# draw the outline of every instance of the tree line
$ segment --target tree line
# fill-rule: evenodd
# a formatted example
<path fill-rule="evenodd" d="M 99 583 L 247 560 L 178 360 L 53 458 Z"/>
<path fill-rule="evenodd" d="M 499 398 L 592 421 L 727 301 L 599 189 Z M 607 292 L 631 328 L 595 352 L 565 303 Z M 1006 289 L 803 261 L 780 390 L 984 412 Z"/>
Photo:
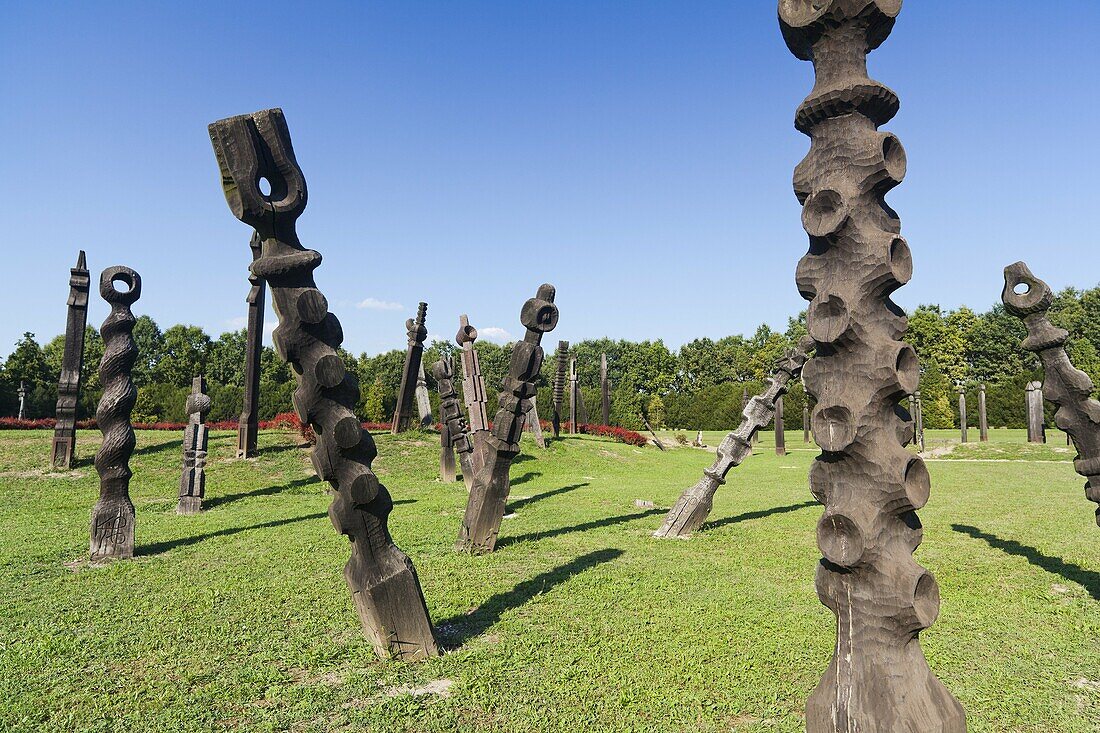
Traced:
<path fill-rule="evenodd" d="M 775 362 L 805 334 L 804 311 L 780 332 L 762 324 L 752 335 L 696 339 L 673 351 L 660 340 L 636 342 L 604 338 L 584 340 L 570 345 L 590 422 L 600 422 L 599 363 L 605 353 L 612 387 L 611 424 L 638 430 L 644 413 L 655 427 L 726 430 L 739 423 L 742 399 L 762 390 Z M 936 305 L 922 305 L 910 313 L 906 340 L 916 348 L 920 361 L 925 425 L 936 428 L 958 427 L 957 388 L 967 390 L 968 424 L 977 425 L 977 385 L 986 384 L 989 423 L 993 426 L 1023 427 L 1025 423 L 1024 386 L 1042 376 L 1036 356 L 1018 346 L 1027 333 L 1021 322 L 997 304 L 982 314 L 965 307 L 947 311 Z M 138 317 L 133 334 L 140 354 L 132 375 L 139 395 L 133 416 L 134 422 L 185 422 L 184 403 L 194 375 L 206 375 L 213 404 L 210 421 L 235 420 L 243 407 L 245 330 L 225 332 L 213 339 L 197 326 L 175 325 L 163 330 L 148 316 Z M 19 409 L 16 392 L 21 381 L 27 385 L 26 417 L 53 417 L 64 344 L 63 334 L 40 345 L 33 333 L 24 333 L 0 367 L 0 415 L 15 415 Z M 1100 384 L 1100 286 L 1085 290 L 1068 288 L 1058 293 L 1049 313 L 1052 322 L 1070 332 L 1067 350 L 1073 363 Z M 376 355 L 340 353 L 360 384 L 359 416 L 368 422 L 387 422 L 394 411 L 405 351 L 402 347 Z M 290 370 L 269 345 L 261 355 L 260 418 L 290 411 L 294 380 Z M 91 326 L 86 331 L 82 392 L 78 412 L 81 418 L 93 416 L 101 391 L 97 373 L 104 342 Z M 509 368 L 511 346 L 479 341 L 476 346 L 489 397 L 490 416 L 496 409 L 497 392 Z M 542 419 L 550 417 L 555 343 L 547 340 L 537 405 Z M 435 411 L 439 407 L 430 366 L 443 355 L 455 356 L 457 345 L 436 340 L 424 351 L 424 362 Z M 786 398 L 785 426 L 799 428 L 806 396 L 797 384 Z M 401 324 L 395 324 L 395 334 L 402 334 Z"/>

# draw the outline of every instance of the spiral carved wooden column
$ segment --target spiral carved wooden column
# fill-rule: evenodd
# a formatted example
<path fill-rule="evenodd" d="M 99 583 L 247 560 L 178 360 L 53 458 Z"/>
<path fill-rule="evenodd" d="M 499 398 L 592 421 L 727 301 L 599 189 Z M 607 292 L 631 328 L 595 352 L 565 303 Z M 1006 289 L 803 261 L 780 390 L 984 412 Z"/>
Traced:
<path fill-rule="evenodd" d="M 526 421 L 526 414 L 538 393 L 534 382 L 539 376 L 544 354 L 540 344 L 543 334 L 553 330 L 558 320 L 558 309 L 554 304 L 555 290 L 552 285 L 544 284 L 538 288 L 536 296 L 526 301 L 521 311 L 520 320 L 526 331 L 524 338 L 513 346 L 509 374 L 505 377 L 498 401 L 499 405 L 492 427 L 485 440 L 485 463 L 479 467 L 473 483 L 456 546 L 458 550 L 477 554 L 494 551 L 510 488 L 509 475 L 512 460 L 520 453 L 520 441 Z"/>
<path fill-rule="evenodd" d="M 567 375 L 569 356 L 569 341 L 559 341 L 556 353 L 556 367 L 552 390 L 552 400 L 553 404 L 552 423 L 554 438 L 558 438 L 560 434 L 561 422 Z"/>
<path fill-rule="evenodd" d="M 1074 465 L 1076 472 L 1087 479 L 1085 493 L 1088 500 L 1100 504 L 1100 403 L 1090 397 L 1095 386 L 1086 373 L 1074 367 L 1064 348 L 1069 332 L 1053 325 L 1046 314 L 1053 302 L 1054 296 L 1048 285 L 1034 276 L 1024 262 L 1018 262 L 1004 269 L 1005 285 L 1001 298 L 1008 311 L 1023 320 L 1029 334 L 1022 344 L 1023 348 L 1038 354 L 1043 365 L 1045 381 L 1040 387 L 1037 413 L 1042 414 L 1042 397 L 1057 406 L 1054 418 L 1055 425 L 1068 434 L 1078 452 Z M 1026 287 L 1026 292 L 1018 293 L 1014 290 L 1021 285 Z M 1096 522 L 1100 527 L 1100 507 L 1096 512 Z"/>
<path fill-rule="evenodd" d="M 111 312 L 101 326 L 104 350 L 99 371 L 103 392 L 97 407 L 96 420 L 103 437 L 102 444 L 95 457 L 95 466 L 100 478 L 100 496 L 92 511 L 91 524 L 90 559 L 93 564 L 113 559 L 132 559 L 135 539 L 135 511 L 129 495 L 129 482 L 132 475 L 128 462 L 136 442 L 130 416 L 138 395 L 130 374 L 139 354 L 132 333 L 136 320 L 131 311 L 131 306 L 141 295 L 141 279 L 137 272 L 125 266 L 114 266 L 103 271 L 100 280 L 100 294 L 111 307 Z M 126 286 L 126 291 L 117 290 L 116 282 Z"/>
<path fill-rule="evenodd" d="M 342 328 L 313 279 L 313 270 L 322 262 L 320 253 L 303 248 L 296 233 L 296 221 L 307 203 L 305 179 L 294 157 L 290 136 L 281 110 L 273 109 L 221 120 L 208 127 L 220 170 L 225 197 L 234 216 L 256 230 L 262 240 L 260 256 L 250 265 L 253 273 L 268 282 L 279 323 L 272 336 L 277 351 L 290 365 L 298 383 L 292 400 L 298 414 L 318 435 L 311 457 L 316 473 L 335 489 L 328 514 L 337 532 L 351 539 L 351 558 L 343 570 L 365 632 L 379 655 L 412 659 L 439 654 L 413 562 L 393 542 L 386 523 L 393 506 L 389 493 L 370 469 L 377 452 L 372 438 L 352 411 L 359 398 L 359 388 L 337 351 L 342 339 Z M 265 196 L 258 187 L 261 179 L 269 181 L 271 193 Z"/>
<path fill-rule="evenodd" d="M 811 248 L 798 264 L 796 280 L 800 293 L 809 301 L 807 327 L 817 352 L 803 371 L 804 384 L 817 403 L 812 416 L 812 432 L 822 451 L 810 473 L 811 491 L 826 506 L 816 533 L 823 556 L 815 583 L 821 601 L 837 615 L 837 640 L 831 664 L 807 704 L 807 731 L 955 732 L 965 730 L 964 710 L 928 667 L 917 634 L 932 624 L 939 611 L 939 593 L 935 578 L 912 558 L 923 532 L 915 512 L 929 499 L 930 480 L 923 461 L 903 448 L 912 435 L 912 419 L 899 402 L 918 388 L 918 362 L 913 348 L 900 340 L 908 324 L 904 313 L 888 296 L 911 278 L 910 250 L 900 235 L 900 220 L 882 197 L 903 179 L 907 160 L 898 138 L 877 128 L 895 116 L 899 105 L 895 92 L 867 77 L 866 54 L 887 39 L 901 6 L 901 0 L 779 0 L 779 18 L 785 42 L 796 57 L 814 62 L 816 85 L 797 111 L 795 125 L 812 139 L 809 155 L 795 169 L 794 182 Z"/>

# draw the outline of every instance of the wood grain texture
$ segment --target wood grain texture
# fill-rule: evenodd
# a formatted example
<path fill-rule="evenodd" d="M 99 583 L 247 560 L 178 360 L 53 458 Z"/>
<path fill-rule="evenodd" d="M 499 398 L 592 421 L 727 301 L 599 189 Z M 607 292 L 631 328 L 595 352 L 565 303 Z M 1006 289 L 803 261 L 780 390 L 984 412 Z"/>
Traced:
<path fill-rule="evenodd" d="M 542 284 L 534 297 L 525 302 L 520 315 L 521 324 L 525 327 L 525 336 L 513 346 L 509 371 L 499 396 L 499 408 L 485 442 L 485 463 L 477 469 L 456 545 L 457 550 L 476 554 L 494 551 L 510 488 L 509 475 L 512 460 L 520 453 L 520 441 L 526 422 L 526 415 L 537 394 L 535 382 L 539 376 L 544 354 L 540 344 L 543 334 L 554 330 L 558 320 L 558 309 L 554 304 L 555 290 L 552 285 Z"/>
<path fill-rule="evenodd" d="M 441 479 L 447 483 L 455 481 L 454 468 L 454 452 L 458 453 L 467 490 L 471 488 L 474 472 L 472 466 L 473 445 L 468 432 L 467 425 L 453 380 L 454 376 L 452 361 L 450 356 L 444 356 L 431 367 L 440 398 L 440 409 L 444 435 L 441 439 Z"/>
<path fill-rule="evenodd" d="M 208 448 L 208 430 L 205 424 L 205 418 L 211 407 L 211 399 L 206 393 L 206 382 L 202 376 L 193 378 L 192 391 L 186 402 L 185 409 L 188 415 L 188 423 L 184 432 L 182 469 L 176 513 L 185 515 L 199 513 L 202 508 L 202 502 L 205 495 L 205 470 Z"/>
<path fill-rule="evenodd" d="M 248 307 L 246 338 L 243 402 L 242 412 L 238 421 L 238 439 L 237 458 L 248 458 L 257 456 L 257 447 L 259 412 L 260 364 L 263 342 L 264 311 L 266 296 L 266 283 L 251 271 L 248 278 L 250 287 L 246 300 Z M 262 241 L 254 231 L 250 244 L 254 261 L 260 256 Z"/>
<path fill-rule="evenodd" d="M 888 296 L 911 278 L 912 260 L 898 217 L 883 197 L 905 177 L 906 157 L 898 137 L 877 129 L 895 115 L 899 105 L 896 93 L 867 76 L 866 55 L 888 38 L 902 0 L 779 0 L 779 17 L 783 37 L 794 56 L 814 63 L 815 86 L 797 110 L 794 126 L 812 139 L 809 153 L 795 170 L 793 183 L 811 245 L 797 267 L 796 284 L 807 301 L 807 329 L 817 351 L 802 373 L 807 392 L 817 400 L 811 419 L 813 437 L 822 450 L 810 474 L 811 492 L 826 507 L 816 532 L 822 556 L 815 579 L 819 599 L 838 617 L 834 657 L 806 706 L 807 731 L 950 733 L 966 730 L 963 708 L 930 670 L 919 644 L 918 633 L 932 624 L 939 612 L 939 589 L 933 576 L 913 559 L 923 535 L 916 511 L 929 499 L 930 479 L 922 460 L 903 448 L 913 433 L 912 417 L 899 403 L 918 388 L 919 370 L 915 350 L 900 340 L 908 324 L 904 312 Z"/>
<path fill-rule="evenodd" d="M 102 435 L 102 444 L 95 457 L 95 466 L 100 478 L 100 496 L 92 511 L 90 547 L 90 561 L 95 564 L 115 559 L 127 559 L 133 557 L 135 538 L 135 511 L 129 495 L 129 484 L 132 474 L 129 463 L 136 441 L 131 422 L 131 413 L 137 397 L 137 390 L 130 375 L 139 354 L 132 333 L 136 320 L 130 308 L 141 295 L 141 279 L 137 272 L 125 266 L 112 266 L 103 271 L 100 280 L 100 294 L 112 309 L 99 330 L 105 345 L 99 371 L 103 392 L 97 407 L 96 420 Z M 123 285 L 120 291 L 115 284 Z"/>
<path fill-rule="evenodd" d="M 567 379 L 567 373 L 569 362 L 569 342 L 563 340 L 558 342 L 556 353 L 556 366 L 552 392 L 553 407 L 552 424 L 554 438 L 558 438 L 560 434 L 562 415 Z"/>
<path fill-rule="evenodd" d="M 1007 311 L 1022 320 L 1029 334 L 1022 343 L 1022 347 L 1037 354 L 1042 362 L 1045 380 L 1043 384 L 1033 383 L 1029 396 L 1035 403 L 1031 412 L 1041 414 L 1044 397 L 1057 407 L 1054 417 L 1055 425 L 1069 435 L 1078 453 L 1074 461 L 1075 471 L 1086 478 L 1085 493 L 1087 500 L 1100 504 L 1100 402 L 1090 397 L 1095 387 L 1087 374 L 1073 366 L 1065 349 L 1068 332 L 1051 324 L 1047 314 L 1055 296 L 1045 282 L 1035 277 L 1023 262 L 1018 262 L 1004 269 L 1005 285 L 1001 295 Z M 1100 506 L 1095 513 L 1096 523 L 1100 527 Z M 1016 288 L 1027 291 L 1017 293 Z"/>
<path fill-rule="evenodd" d="M 393 435 L 410 429 L 412 421 L 412 407 L 415 396 L 418 378 L 421 373 L 421 363 L 427 331 L 425 325 L 427 303 L 419 302 L 416 318 L 406 320 L 407 338 L 407 347 L 391 430 Z"/>
<path fill-rule="evenodd" d="M 81 384 L 84 356 L 84 345 L 90 282 L 90 274 L 87 268 L 85 251 L 80 250 L 76 264 L 70 271 L 70 291 L 67 303 L 67 315 L 64 346 L 55 415 L 56 419 L 51 451 L 51 465 L 56 468 L 71 469 L 75 455 L 77 408 Z"/>
<path fill-rule="evenodd" d="M 370 468 L 377 451 L 374 442 L 353 411 L 360 394 L 355 377 L 347 373 L 338 351 L 343 336 L 341 326 L 313 279 L 313 270 L 322 262 L 320 253 L 303 248 L 296 232 L 296 222 L 307 202 L 306 182 L 295 158 L 282 110 L 272 109 L 216 121 L 208 129 L 222 178 L 223 193 L 234 216 L 257 231 L 262 242 L 260 255 L 251 265 L 252 272 L 268 282 L 279 323 L 272 337 L 277 352 L 291 367 L 297 383 L 292 402 L 303 423 L 311 426 L 318 439 L 310 457 L 318 476 L 329 483 L 333 490 L 329 516 L 337 532 L 350 537 L 351 556 L 343 571 L 365 632 L 379 656 L 418 659 L 439 654 L 416 571 L 410 559 L 392 542 L 387 521 L 393 507 L 392 498 Z M 258 186 L 266 178 L 272 188 L 265 196 Z"/>

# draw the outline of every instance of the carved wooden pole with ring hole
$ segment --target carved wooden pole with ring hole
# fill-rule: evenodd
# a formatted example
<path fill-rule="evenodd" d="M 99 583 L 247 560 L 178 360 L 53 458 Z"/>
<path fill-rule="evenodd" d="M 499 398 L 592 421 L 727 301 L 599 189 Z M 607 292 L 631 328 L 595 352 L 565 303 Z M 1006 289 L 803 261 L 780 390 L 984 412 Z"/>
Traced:
<path fill-rule="evenodd" d="M 365 633 L 380 656 L 413 659 L 439 655 L 428 613 L 413 563 L 393 542 L 387 527 L 393 504 L 389 494 L 370 468 L 377 453 L 373 440 L 353 411 L 359 399 L 359 387 L 338 353 L 343 334 L 340 324 L 314 280 L 313 271 L 321 263 L 321 255 L 300 245 L 295 225 L 307 202 L 306 183 L 295 157 L 282 110 L 272 109 L 216 121 L 208 129 L 220 170 L 224 195 L 234 216 L 255 229 L 262 241 L 260 256 L 250 265 L 253 273 L 268 282 L 279 323 L 272 336 L 277 352 L 292 368 L 297 384 L 292 401 L 300 419 L 314 429 L 318 440 L 310 456 L 317 474 L 334 489 L 328 515 L 336 530 L 351 540 L 351 557 L 343 570 Z M 261 178 L 269 182 L 272 192 L 265 197 L 258 188 Z"/>
<path fill-rule="evenodd" d="M 912 262 L 897 214 L 884 202 L 884 195 L 905 177 L 906 157 L 898 138 L 877 128 L 895 116 L 899 105 L 896 93 L 867 76 L 866 55 L 887 39 L 901 6 L 901 0 L 779 0 L 781 33 L 794 56 L 814 62 L 815 86 L 796 112 L 795 127 L 812 139 L 809 153 L 794 171 L 794 186 L 811 246 L 796 270 L 798 291 L 808 300 L 807 329 L 818 348 L 802 371 L 808 393 L 816 399 L 811 430 L 822 452 L 809 474 L 812 493 L 826 508 L 816 530 L 822 556 L 815 579 L 819 598 L 837 616 L 837 637 L 832 662 L 807 702 L 806 723 L 808 733 L 869 731 L 957 733 L 966 730 L 964 709 L 930 670 L 919 644 L 918 633 L 932 625 L 939 611 L 939 589 L 933 576 L 913 559 L 923 534 L 916 512 L 929 499 L 930 479 L 923 461 L 903 447 L 911 438 L 914 422 L 900 402 L 917 389 L 919 373 L 916 351 L 900 340 L 907 327 L 906 315 L 888 296 L 911 278 Z"/>

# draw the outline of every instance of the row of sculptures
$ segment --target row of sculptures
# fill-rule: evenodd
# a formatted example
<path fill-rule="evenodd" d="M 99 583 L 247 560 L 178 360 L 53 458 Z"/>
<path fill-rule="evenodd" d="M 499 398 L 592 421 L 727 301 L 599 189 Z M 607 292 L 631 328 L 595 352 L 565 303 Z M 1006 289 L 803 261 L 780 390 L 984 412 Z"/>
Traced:
<path fill-rule="evenodd" d="M 821 555 L 815 583 L 820 601 L 836 615 L 834 656 L 805 708 L 808 731 L 966 731 L 964 708 L 929 669 L 918 636 L 935 621 L 940 603 L 937 580 L 912 557 L 923 536 L 917 513 L 930 498 L 930 476 L 921 458 L 905 448 L 914 438 L 915 419 L 904 403 L 918 391 L 917 353 L 901 339 L 908 321 L 889 296 L 911 279 L 913 261 L 897 215 L 883 199 L 905 177 L 906 157 L 898 137 L 878 129 L 897 113 L 898 95 L 866 74 L 866 54 L 886 40 L 901 9 L 901 0 L 779 0 L 780 29 L 791 53 L 814 64 L 816 85 L 795 113 L 795 127 L 811 138 L 810 152 L 795 170 L 794 185 L 810 247 L 796 268 L 796 285 L 808 302 L 806 341 L 784 357 L 765 392 L 747 401 L 741 425 L 726 437 L 702 480 L 683 493 L 657 535 L 684 536 L 700 525 L 728 471 L 748 455 L 755 433 L 772 419 L 778 402 L 792 380 L 801 378 L 815 404 L 809 423 L 820 452 L 809 475 L 810 492 L 825 508 L 815 531 Z M 217 121 L 209 129 L 227 202 L 234 216 L 253 230 L 251 273 L 270 288 L 279 324 L 273 335 L 278 353 L 291 364 L 297 383 L 293 406 L 318 435 L 311 462 L 333 490 L 329 516 L 337 532 L 349 538 L 351 556 L 343 571 L 365 632 L 380 655 L 412 660 L 440 654 L 413 562 L 392 541 L 387 525 L 393 501 L 370 467 L 377 448 L 352 411 L 360 391 L 338 355 L 343 332 L 312 276 L 322 256 L 300 244 L 295 226 L 306 205 L 306 187 L 282 112 L 274 109 Z M 432 365 L 440 389 L 442 421 L 472 480 L 457 546 L 473 553 L 494 549 L 508 491 L 508 473 L 534 401 L 534 382 L 543 361 L 542 338 L 559 320 L 552 285 L 542 285 L 520 312 L 525 336 L 516 344 L 493 422 L 488 424 L 476 385 L 465 387 L 469 423 L 463 418 L 449 362 Z M 96 460 L 102 494 L 93 515 L 92 551 L 108 549 L 132 542 L 133 507 L 126 495 L 134 436 L 128 417 L 136 395 L 128 374 L 134 360 L 131 305 L 141 291 L 138 275 L 127 268 L 108 268 L 101 279 L 101 292 L 113 309 L 103 328 L 106 349 L 100 371 L 105 391 L 96 415 L 105 439 Z M 1003 302 L 1028 328 L 1024 347 L 1037 353 L 1047 373 L 1043 396 L 1056 405 L 1055 424 L 1070 435 L 1079 453 L 1074 468 L 1087 479 L 1086 497 L 1100 504 L 1100 404 L 1089 397 L 1094 385 L 1065 355 L 1066 332 L 1053 326 L 1045 314 L 1053 301 L 1050 289 L 1019 263 L 1006 268 Z M 422 349 L 423 307 L 410 325 L 408 368 Z M 462 351 L 464 380 L 479 374 L 471 334 Z M 555 379 L 554 405 L 562 404 L 565 380 Z M 269 182 L 270 194 L 261 193 L 260 180 Z M 557 373 L 565 369 L 559 348 Z"/>

